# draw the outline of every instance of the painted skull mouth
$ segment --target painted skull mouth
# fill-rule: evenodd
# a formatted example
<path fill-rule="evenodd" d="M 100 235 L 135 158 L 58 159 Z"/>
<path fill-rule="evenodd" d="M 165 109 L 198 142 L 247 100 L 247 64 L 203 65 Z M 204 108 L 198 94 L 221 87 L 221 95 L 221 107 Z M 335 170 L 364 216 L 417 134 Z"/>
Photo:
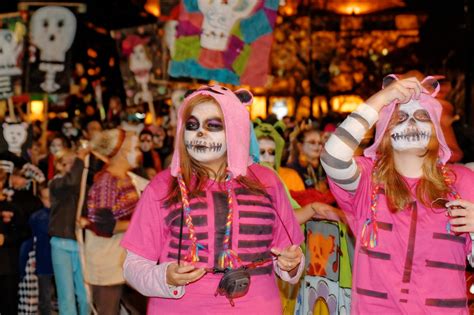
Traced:
<path fill-rule="evenodd" d="M 422 140 L 426 140 L 430 138 L 430 134 L 428 132 L 415 130 L 416 131 L 408 131 L 400 133 L 395 133 L 391 135 L 391 138 L 395 141 L 404 140 L 410 142 L 414 142 Z"/>
<path fill-rule="evenodd" d="M 222 147 L 222 143 L 211 142 L 209 143 L 205 141 L 195 140 L 196 141 L 187 142 L 185 145 L 188 150 L 192 150 L 195 152 L 201 153 L 212 152 L 217 152 L 221 151 Z"/>

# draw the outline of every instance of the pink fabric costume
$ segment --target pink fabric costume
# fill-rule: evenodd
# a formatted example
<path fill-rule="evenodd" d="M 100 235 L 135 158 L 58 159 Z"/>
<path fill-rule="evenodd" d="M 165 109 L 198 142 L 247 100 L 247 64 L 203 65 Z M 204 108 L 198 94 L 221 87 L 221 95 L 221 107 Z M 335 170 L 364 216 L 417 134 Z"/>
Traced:
<path fill-rule="evenodd" d="M 279 270 L 275 263 L 270 262 L 250 271 L 252 275 L 249 292 L 243 297 L 236 299 L 234 308 L 225 297 L 214 295 L 222 274 L 207 274 L 199 280 L 184 287 L 171 287 L 166 284 L 166 269 L 169 263 L 177 261 L 180 221 L 182 206 L 181 202 L 174 204 L 164 202 L 170 182 L 179 172 L 180 158 L 177 150 L 175 150 L 170 170 L 166 170 L 158 174 L 149 185 L 142 196 L 122 244 L 130 253 L 124 266 L 126 279 L 142 293 L 151 296 L 148 307 L 148 314 L 181 314 L 185 313 L 206 314 L 262 314 L 266 313 L 277 314 L 282 312 L 274 271 L 287 281 L 297 281 L 304 266 L 304 261 L 300 265 L 298 275 L 290 279 L 288 273 Z M 237 252 L 244 264 L 271 257 L 270 249 L 274 247 L 282 249 L 290 245 L 291 241 L 286 233 L 276 212 L 280 215 L 294 244 L 301 244 L 304 239 L 282 184 L 272 171 L 257 164 L 251 164 L 248 153 L 250 126 L 247 109 L 232 91 L 218 86 L 201 88 L 186 99 L 180 109 L 177 135 L 183 126 L 182 113 L 190 98 L 198 94 L 211 95 L 220 105 L 223 113 L 226 132 L 228 167 L 234 178 L 240 175 L 258 179 L 266 187 L 267 195 L 257 195 L 232 180 L 232 196 L 234 200 L 234 216 L 231 239 L 232 249 Z M 228 204 L 226 191 L 223 185 L 210 180 L 205 190 L 190 200 L 191 214 L 198 239 L 204 248 L 199 250 L 200 261 L 196 263 L 197 267 L 217 267 L 217 258 L 222 250 Z M 183 247 L 181 257 L 185 256 L 190 244 L 188 228 L 185 223 L 183 231 Z M 181 139 L 176 138 L 175 148 L 179 146 Z M 243 102 L 250 102 L 251 98 Z"/>
<path fill-rule="evenodd" d="M 467 257 L 471 252 L 471 239 L 468 233 L 457 234 L 447 232 L 446 227 L 449 218 L 443 209 L 432 209 L 417 201 L 402 211 L 394 213 L 389 211 L 383 189 L 378 194 L 376 218 L 378 225 L 378 236 L 377 247 L 367 248 L 361 245 L 360 236 L 366 220 L 371 217 L 371 195 L 373 190 L 372 175 L 378 147 L 396 107 L 396 103 L 392 103 L 381 110 L 377 124 L 374 144 L 363 152 L 365 157 L 355 157 L 361 176 L 356 192 L 349 192 L 341 188 L 330 178 L 330 187 L 340 207 L 352 217 L 350 225 L 357 238 L 355 253 L 351 314 L 468 314 L 467 304 L 465 270 Z M 448 161 L 451 153 L 445 141 L 439 124 L 441 111 L 441 105 L 430 95 L 422 94 L 419 102 L 429 113 L 435 128 L 437 138 L 440 144 L 439 159 L 443 165 Z M 457 165 L 449 165 L 448 168 L 454 173 L 455 179 L 453 186 L 462 198 L 470 200 L 474 199 L 474 173 L 465 167 Z M 417 178 L 404 178 L 414 197 L 416 195 Z"/>

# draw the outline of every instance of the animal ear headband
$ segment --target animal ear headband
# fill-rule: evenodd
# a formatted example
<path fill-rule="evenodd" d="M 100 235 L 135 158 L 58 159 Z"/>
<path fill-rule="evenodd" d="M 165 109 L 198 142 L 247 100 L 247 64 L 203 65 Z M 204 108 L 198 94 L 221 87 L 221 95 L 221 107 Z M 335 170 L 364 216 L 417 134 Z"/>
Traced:
<path fill-rule="evenodd" d="M 435 98 L 440 89 L 440 85 L 436 77 L 432 76 L 426 76 L 421 82 L 421 84 L 423 88 L 423 93 L 430 95 Z M 387 87 L 394 82 L 400 80 L 398 76 L 394 74 L 392 74 L 385 76 L 383 80 L 382 89 L 383 89 Z"/>
<path fill-rule="evenodd" d="M 241 102 L 244 106 L 248 106 L 252 104 L 253 100 L 253 96 L 248 90 L 242 89 L 240 89 L 233 92 Z M 186 98 L 193 93 L 200 90 L 207 90 L 211 91 L 215 93 L 221 94 L 223 93 L 218 92 L 217 89 L 213 89 L 214 86 L 206 86 L 197 90 L 193 89 L 189 90 L 184 94 L 184 98 Z M 227 88 L 223 87 L 219 87 L 225 90 Z"/>

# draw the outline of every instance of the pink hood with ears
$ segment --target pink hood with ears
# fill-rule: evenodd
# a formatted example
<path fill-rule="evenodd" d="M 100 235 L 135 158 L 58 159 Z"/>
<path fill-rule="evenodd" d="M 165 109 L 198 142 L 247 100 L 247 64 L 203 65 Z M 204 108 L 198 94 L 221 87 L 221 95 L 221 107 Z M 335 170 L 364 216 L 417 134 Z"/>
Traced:
<path fill-rule="evenodd" d="M 435 89 L 430 95 L 426 89 L 418 101 L 421 106 L 428 111 L 433 124 L 439 144 L 439 160 L 442 164 L 446 164 L 451 155 L 451 151 L 448 146 L 444 137 L 440 124 L 442 109 L 441 104 L 434 98 L 439 91 L 439 85 L 437 81 L 435 81 L 433 77 L 427 77 L 422 81 L 422 85 L 429 81 Z M 376 161 L 377 156 L 377 150 L 382 140 L 382 137 L 385 133 L 389 123 L 398 103 L 395 101 L 382 108 L 379 114 L 379 119 L 376 125 L 376 130 L 374 142 L 371 146 L 364 151 L 364 155 Z M 399 79 L 394 75 L 388 76 L 395 80 Z"/>
<path fill-rule="evenodd" d="M 253 100 L 252 94 L 245 89 L 241 89 L 234 92 L 227 88 L 216 85 L 211 86 L 203 86 L 186 97 L 179 109 L 175 142 L 175 148 L 172 159 L 171 166 L 171 175 L 176 177 L 180 170 L 180 154 L 178 149 L 183 141 L 179 136 L 180 135 L 184 124 L 183 119 L 183 114 L 185 109 L 193 98 L 198 95 L 207 95 L 213 97 L 220 106 L 223 114 L 226 134 L 227 148 L 227 159 L 228 165 L 227 170 L 231 173 L 234 178 L 246 175 L 248 165 L 253 164 L 249 155 L 250 135 L 250 122 L 249 113 L 245 106 L 251 104 Z"/>

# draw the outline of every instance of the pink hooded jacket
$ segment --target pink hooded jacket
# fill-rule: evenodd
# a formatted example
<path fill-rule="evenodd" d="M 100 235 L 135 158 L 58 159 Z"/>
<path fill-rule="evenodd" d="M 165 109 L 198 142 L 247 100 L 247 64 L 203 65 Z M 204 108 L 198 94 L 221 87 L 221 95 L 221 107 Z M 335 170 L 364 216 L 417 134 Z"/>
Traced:
<path fill-rule="evenodd" d="M 353 272 L 353 285 L 351 314 L 468 314 L 467 304 L 465 270 L 467 257 L 471 252 L 471 239 L 467 233 L 460 234 L 448 233 L 446 227 L 449 218 L 444 210 L 424 206 L 420 201 L 416 200 L 403 211 L 393 212 L 389 210 L 383 189 L 377 193 L 376 220 L 378 224 L 378 242 L 375 248 L 362 247 L 361 240 L 357 239 Z M 365 150 L 364 156 L 355 158 L 362 176 L 355 193 L 346 192 L 329 179 L 331 189 L 340 207 L 351 216 L 350 226 L 356 236 L 360 237 L 364 224 L 371 216 L 371 196 L 373 189 L 372 174 L 377 154 L 384 154 L 377 151 L 391 117 L 398 105 L 394 102 L 383 108 L 379 114 L 374 144 Z M 422 107 L 428 111 L 435 128 L 437 138 L 440 144 L 439 160 L 443 165 L 449 160 L 450 152 L 440 128 L 441 104 L 431 95 L 423 93 L 419 101 Z M 465 167 L 457 165 L 449 165 L 449 169 L 455 174 L 455 180 L 453 186 L 462 198 L 474 200 L 474 173 Z M 418 179 L 406 177 L 405 181 L 415 197 Z"/>
<path fill-rule="evenodd" d="M 227 156 L 228 162 L 228 170 L 234 178 L 246 175 L 248 165 L 253 164 L 249 155 L 250 135 L 250 128 L 249 113 L 245 106 L 251 104 L 253 100 L 253 96 L 249 91 L 242 89 L 234 92 L 224 87 L 215 85 L 213 86 L 204 86 L 190 94 L 187 94 L 185 99 L 179 109 L 177 127 L 177 135 L 181 134 L 183 126 L 182 118 L 184 110 L 189 105 L 189 100 L 198 95 L 207 95 L 213 97 L 219 104 L 223 113 L 225 126 L 226 130 L 230 130 L 233 132 L 226 132 L 226 139 L 228 150 Z M 171 175 L 176 177 L 180 169 L 180 155 L 178 150 L 175 150 L 173 156 L 171 164 Z M 180 147 L 182 139 L 175 137 L 175 148 Z"/>

